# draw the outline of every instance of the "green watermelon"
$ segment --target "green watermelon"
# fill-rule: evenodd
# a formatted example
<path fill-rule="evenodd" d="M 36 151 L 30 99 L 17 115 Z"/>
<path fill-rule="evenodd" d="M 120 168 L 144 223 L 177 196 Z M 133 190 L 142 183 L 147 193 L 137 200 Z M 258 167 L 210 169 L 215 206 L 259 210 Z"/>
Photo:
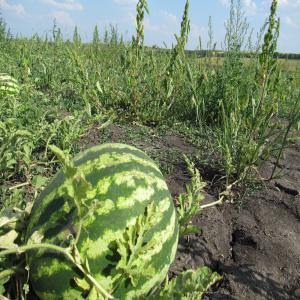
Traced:
<path fill-rule="evenodd" d="M 117 299 L 137 299 L 146 294 L 155 286 L 159 285 L 164 279 L 175 256 L 178 240 L 178 226 L 175 209 L 166 183 L 158 167 L 145 153 L 131 146 L 120 144 L 104 144 L 89 149 L 77 155 L 73 160 L 74 164 L 83 174 L 92 187 L 88 193 L 86 204 L 94 209 L 84 218 L 81 232 L 77 247 L 82 258 L 88 261 L 91 274 L 103 287 Z M 43 237 L 42 242 L 55 244 L 61 246 L 67 246 L 69 237 L 76 232 L 76 209 L 67 198 L 65 193 L 67 183 L 63 173 L 59 172 L 41 194 L 35 202 L 27 231 L 27 240 L 36 235 Z M 28 251 L 27 258 L 31 283 L 36 294 L 42 299 L 82 299 L 86 296 L 86 292 L 79 283 L 83 276 L 62 255 L 40 249 Z"/>
<path fill-rule="evenodd" d="M 18 83 L 16 79 L 5 73 L 0 73 L 0 94 L 8 95 L 12 95 L 16 96 L 19 94 L 20 90 L 19 84 Z"/>

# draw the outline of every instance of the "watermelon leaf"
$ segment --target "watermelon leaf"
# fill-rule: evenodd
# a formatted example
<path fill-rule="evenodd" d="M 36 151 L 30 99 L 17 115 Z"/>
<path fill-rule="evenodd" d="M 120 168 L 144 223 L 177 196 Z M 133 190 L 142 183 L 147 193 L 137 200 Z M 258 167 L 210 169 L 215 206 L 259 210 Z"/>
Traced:
<path fill-rule="evenodd" d="M 0 249 L 8 249 L 14 247 L 18 247 L 18 245 L 13 242 L 17 239 L 18 235 L 18 233 L 14 230 L 10 230 L 10 231 L 3 235 L 0 235 Z"/>
<path fill-rule="evenodd" d="M 186 228 L 185 226 L 183 230 L 182 228 L 181 235 L 186 235 L 193 234 L 201 232 L 201 229 L 199 227 L 192 225 L 187 225 Z"/>
<path fill-rule="evenodd" d="M 196 300 L 201 299 L 202 295 L 216 282 L 222 278 L 218 273 L 211 271 L 208 267 L 203 267 L 196 270 L 189 270 L 184 272 L 180 274 L 176 277 L 166 283 L 163 289 L 157 291 L 153 294 L 146 298 L 152 300 L 166 300 L 170 299 L 179 300 Z"/>
<path fill-rule="evenodd" d="M 39 189 L 45 186 L 46 184 L 49 180 L 47 177 L 39 175 L 32 177 L 32 183 L 35 189 Z"/>

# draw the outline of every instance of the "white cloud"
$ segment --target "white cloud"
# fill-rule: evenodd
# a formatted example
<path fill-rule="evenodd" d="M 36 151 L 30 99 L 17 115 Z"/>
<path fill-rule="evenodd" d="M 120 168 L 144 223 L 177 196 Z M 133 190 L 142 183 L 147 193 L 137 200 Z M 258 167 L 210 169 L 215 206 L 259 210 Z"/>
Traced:
<path fill-rule="evenodd" d="M 1 9 L 11 11 L 18 15 L 21 15 L 25 14 L 25 9 L 23 5 L 21 4 L 9 4 L 7 0 L 0 0 L 0 7 Z"/>
<path fill-rule="evenodd" d="M 246 8 L 247 12 L 254 13 L 256 12 L 257 8 L 257 7 L 256 3 L 252 0 L 244 0 L 242 1 L 245 8 Z"/>
<path fill-rule="evenodd" d="M 246 12 L 252 14 L 256 13 L 257 9 L 257 7 L 256 3 L 252 0 L 242 0 L 241 2 L 246 10 Z M 230 7 L 231 1 L 229 0 L 219 0 L 222 5 L 226 7 Z"/>
<path fill-rule="evenodd" d="M 139 0 L 113 0 L 113 4 L 114 3 L 124 9 L 124 14 L 123 12 L 124 18 L 122 19 L 126 19 L 126 23 L 127 22 L 135 24 L 136 14 L 136 5 L 138 1 Z M 119 20 L 118 21 L 119 23 Z"/>
<path fill-rule="evenodd" d="M 161 11 L 160 14 L 160 15 L 166 23 L 172 23 L 174 24 L 178 22 L 178 20 L 177 16 L 169 12 L 165 11 Z"/>
<path fill-rule="evenodd" d="M 300 8 L 300 0 L 278 0 L 278 3 L 279 7 L 290 8 Z M 270 0 L 269 1 L 270 3 Z"/>
<path fill-rule="evenodd" d="M 161 27 L 159 25 L 155 24 L 153 24 L 147 17 L 144 22 L 145 29 L 148 31 L 153 32 L 159 32 L 161 31 Z"/>
<path fill-rule="evenodd" d="M 180 24 L 178 20 L 177 16 L 169 12 L 165 11 L 161 10 L 163 11 L 160 11 L 156 14 L 154 14 L 153 18 L 147 17 L 145 18 L 145 22 L 144 22 L 146 30 L 154 32 L 159 32 L 166 35 L 168 34 L 172 36 L 174 32 L 172 31 L 177 29 L 177 28 Z"/>
<path fill-rule="evenodd" d="M 295 28 L 300 26 L 299 19 L 300 21 L 300 0 L 278 0 L 278 9 L 277 14 L 281 19 L 284 24 L 290 27 L 294 27 Z M 269 12 L 269 8 L 271 4 L 272 0 L 264 0 L 262 6 L 262 11 L 266 13 L 268 16 Z"/>
<path fill-rule="evenodd" d="M 278 3 L 280 6 L 287 6 L 289 3 L 289 1 L 287 0 L 279 0 Z"/>
<path fill-rule="evenodd" d="M 224 6 L 229 7 L 230 5 L 230 0 L 220 0 L 221 4 Z"/>
<path fill-rule="evenodd" d="M 128 5 L 126 6 L 136 5 L 138 1 L 136 0 L 113 0 L 113 2 L 119 5 Z"/>
<path fill-rule="evenodd" d="M 64 11 L 55 11 L 49 15 L 51 18 L 56 19 L 57 23 L 61 25 L 69 26 L 70 27 L 74 27 L 75 25 L 75 23 L 69 13 L 68 13 Z"/>
<path fill-rule="evenodd" d="M 66 0 L 62 1 L 52 0 L 42 0 L 44 3 L 57 9 L 64 10 L 76 10 L 80 11 L 84 9 L 83 8 L 82 4 L 78 2 L 75 0 Z"/>

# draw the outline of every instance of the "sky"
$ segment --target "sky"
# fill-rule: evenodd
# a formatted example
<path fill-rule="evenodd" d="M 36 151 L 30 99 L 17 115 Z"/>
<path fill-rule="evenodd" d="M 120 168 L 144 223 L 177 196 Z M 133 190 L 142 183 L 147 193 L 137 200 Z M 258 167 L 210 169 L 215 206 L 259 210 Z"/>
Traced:
<path fill-rule="evenodd" d="M 130 40 L 135 31 L 135 8 L 138 0 L 9 0 L 0 0 L 0 12 L 13 35 L 30 36 L 36 33 L 40 35 L 51 34 L 54 19 L 62 31 L 65 38 L 71 38 L 76 25 L 82 38 L 85 42 L 91 39 L 95 25 L 99 26 L 99 32 L 103 35 L 104 30 L 112 25 L 117 27 L 119 32 L 123 34 L 126 40 Z M 187 49 L 196 49 L 199 45 L 199 37 L 201 38 L 202 48 L 206 48 L 208 40 L 208 24 L 209 16 L 212 16 L 213 37 L 218 49 L 222 49 L 225 32 L 224 26 L 229 14 L 230 0 L 190 0 L 190 10 L 189 14 L 191 30 Z M 186 0 L 148 0 L 150 14 L 145 17 L 145 45 L 170 46 L 175 43 L 174 33 L 180 33 L 180 24 Z M 279 0 L 278 16 L 281 20 L 281 31 L 278 46 L 279 52 L 287 52 L 300 53 L 300 0 Z M 254 32 L 258 32 L 268 15 L 271 0 L 240 0 L 247 19 Z"/>

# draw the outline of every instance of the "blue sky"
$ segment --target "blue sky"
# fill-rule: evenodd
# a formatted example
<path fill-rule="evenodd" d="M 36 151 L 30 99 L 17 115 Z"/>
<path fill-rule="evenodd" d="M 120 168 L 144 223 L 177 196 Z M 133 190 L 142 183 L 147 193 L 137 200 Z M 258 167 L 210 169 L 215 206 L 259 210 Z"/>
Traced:
<path fill-rule="evenodd" d="M 37 33 L 43 35 L 51 30 L 54 18 L 56 20 L 66 38 L 72 37 L 74 26 L 78 26 L 80 34 L 84 40 L 90 39 L 95 25 L 98 25 L 101 33 L 111 24 L 117 26 L 127 39 L 130 39 L 135 30 L 135 8 L 137 0 L 21 0 L 0 0 L 0 10 L 12 33 L 27 36 Z M 179 33 L 181 18 L 186 0 L 148 0 L 150 15 L 145 18 L 145 43 L 149 45 L 155 44 L 161 46 L 165 42 L 169 47 L 174 41 L 174 33 Z M 224 24 L 229 12 L 229 0 L 210 0 L 206 1 L 196 0 L 190 0 L 190 9 L 191 31 L 188 48 L 195 49 L 198 45 L 200 35 L 204 49 L 208 39 L 208 20 L 211 15 L 213 23 L 214 39 L 217 44 L 217 48 L 221 49 L 224 36 Z M 279 0 L 279 7 L 278 14 L 281 19 L 281 32 L 278 50 L 284 52 L 300 52 L 300 0 Z M 257 32 L 268 15 L 271 0 L 241 0 L 242 6 L 246 14 L 249 24 Z"/>

